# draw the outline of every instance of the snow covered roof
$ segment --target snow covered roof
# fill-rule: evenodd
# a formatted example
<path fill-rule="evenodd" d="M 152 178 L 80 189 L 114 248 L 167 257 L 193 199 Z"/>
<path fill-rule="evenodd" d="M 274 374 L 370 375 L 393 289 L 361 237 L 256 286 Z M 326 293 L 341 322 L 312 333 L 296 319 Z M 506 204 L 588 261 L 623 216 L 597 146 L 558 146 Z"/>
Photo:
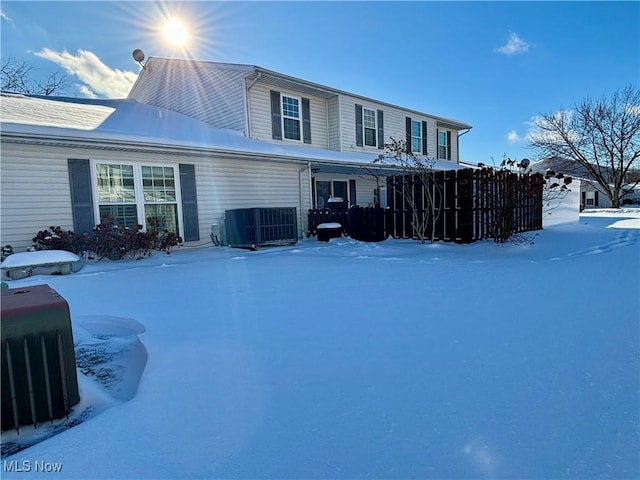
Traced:
<path fill-rule="evenodd" d="M 89 99 L 65 97 L 48 97 L 3 93 L 0 97 L 0 134 L 4 137 L 19 137 L 35 140 L 49 140 L 79 142 L 85 141 L 118 143 L 130 148 L 134 146 L 142 147 L 177 148 L 212 153 L 241 153 L 281 159 L 343 165 L 367 165 L 376 157 L 370 153 L 339 152 L 311 147 L 271 143 L 245 137 L 242 132 L 215 128 L 199 120 L 165 109 L 140 103 L 131 99 Z M 448 170 L 462 168 L 452 162 L 437 162 L 433 169 Z"/>

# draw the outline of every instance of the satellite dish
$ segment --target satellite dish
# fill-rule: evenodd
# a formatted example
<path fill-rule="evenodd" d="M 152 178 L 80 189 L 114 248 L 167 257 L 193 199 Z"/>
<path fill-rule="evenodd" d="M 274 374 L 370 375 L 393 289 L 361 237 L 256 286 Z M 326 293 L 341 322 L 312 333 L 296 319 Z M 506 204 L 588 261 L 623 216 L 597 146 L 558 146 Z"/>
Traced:
<path fill-rule="evenodd" d="M 530 164 L 530 160 L 526 158 L 525 158 L 521 160 L 520 164 L 522 168 L 527 168 Z"/>
<path fill-rule="evenodd" d="M 137 63 L 141 63 L 145 58 L 145 56 L 144 52 L 140 49 L 135 49 L 132 54 L 133 58 Z"/>

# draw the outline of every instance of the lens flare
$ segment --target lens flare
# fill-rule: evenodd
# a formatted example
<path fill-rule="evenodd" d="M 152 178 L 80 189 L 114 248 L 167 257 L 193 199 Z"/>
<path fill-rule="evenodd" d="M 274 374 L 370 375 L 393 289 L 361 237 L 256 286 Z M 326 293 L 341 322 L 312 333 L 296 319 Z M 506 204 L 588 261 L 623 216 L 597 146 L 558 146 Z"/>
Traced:
<path fill-rule="evenodd" d="M 188 37 L 188 31 L 184 24 L 180 20 L 174 19 L 170 19 L 166 24 L 163 29 L 164 38 L 171 44 L 177 46 L 183 46 L 186 44 Z"/>

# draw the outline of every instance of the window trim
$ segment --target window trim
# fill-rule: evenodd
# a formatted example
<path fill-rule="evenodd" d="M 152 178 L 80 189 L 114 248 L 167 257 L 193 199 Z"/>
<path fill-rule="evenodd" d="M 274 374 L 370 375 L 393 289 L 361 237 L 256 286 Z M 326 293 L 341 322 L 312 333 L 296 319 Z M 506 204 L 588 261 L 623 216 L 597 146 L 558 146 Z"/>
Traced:
<path fill-rule="evenodd" d="M 184 231 L 182 205 L 182 198 L 179 167 L 179 163 L 167 163 L 163 162 L 157 163 L 146 161 L 118 159 L 92 158 L 90 162 L 91 180 L 91 186 L 93 195 L 94 217 L 94 225 L 100 224 L 100 205 L 107 205 L 108 203 L 100 202 L 98 190 L 98 164 L 115 165 L 131 165 L 133 168 L 135 202 L 128 203 L 136 205 L 138 224 L 142 225 L 142 231 L 147 231 L 145 213 L 145 205 L 149 204 L 176 205 L 178 234 L 182 235 Z M 142 167 L 169 167 L 173 169 L 175 196 L 175 202 L 146 202 L 144 198 L 144 190 L 142 172 Z M 121 201 L 113 204 L 115 205 L 124 204 Z"/>
<path fill-rule="evenodd" d="M 438 160 L 442 160 L 451 161 L 452 159 L 452 149 L 450 139 L 451 135 L 451 131 L 447 129 L 437 129 L 436 138 L 437 148 L 437 152 Z M 441 132 L 445 137 L 445 143 L 443 146 L 440 142 L 440 136 Z M 445 155 L 443 158 L 440 154 L 440 150 L 441 146 L 445 148 Z"/>
<path fill-rule="evenodd" d="M 410 149 L 412 153 L 423 154 L 422 149 L 423 144 L 422 129 L 422 121 L 411 118 L 410 123 L 411 121 L 411 129 L 410 133 L 411 143 Z M 418 139 L 418 150 L 414 150 L 413 146 L 414 147 L 413 143 L 414 139 Z M 415 137 L 413 130 L 415 124 L 417 124 L 418 131 L 419 135 Z"/>
<path fill-rule="evenodd" d="M 302 97 L 301 97 L 287 93 L 280 92 L 280 106 L 281 112 L 280 117 L 282 132 L 282 140 L 297 143 L 303 143 L 304 134 L 303 129 Z M 298 122 L 298 127 L 299 137 L 298 139 L 286 137 L 285 123 L 285 119 L 294 120 Z M 286 97 L 297 101 L 298 111 L 298 118 L 287 115 L 284 108 L 284 98 Z"/>
<path fill-rule="evenodd" d="M 347 206 L 351 206 L 351 200 L 353 196 L 351 186 L 351 181 L 356 179 L 349 177 L 345 179 L 341 178 L 319 178 L 314 176 L 312 179 L 313 185 L 313 191 L 314 193 L 313 198 L 314 208 L 319 209 L 321 208 L 324 209 L 328 208 L 327 204 L 323 207 L 318 207 L 318 193 L 317 182 L 328 182 L 330 185 L 330 193 L 329 191 L 330 198 L 334 197 L 334 182 L 346 183 L 347 194 L 346 203 L 347 201 Z"/>
<path fill-rule="evenodd" d="M 378 122 L 378 110 L 376 109 L 367 108 L 366 106 L 363 106 L 362 109 L 363 147 L 378 147 L 378 131 L 379 127 Z M 371 127 L 367 127 L 365 123 L 365 112 L 367 111 L 372 112 L 375 127 L 372 129 Z M 373 138 L 374 144 L 367 144 L 367 137 L 366 133 L 367 129 L 373 130 Z"/>

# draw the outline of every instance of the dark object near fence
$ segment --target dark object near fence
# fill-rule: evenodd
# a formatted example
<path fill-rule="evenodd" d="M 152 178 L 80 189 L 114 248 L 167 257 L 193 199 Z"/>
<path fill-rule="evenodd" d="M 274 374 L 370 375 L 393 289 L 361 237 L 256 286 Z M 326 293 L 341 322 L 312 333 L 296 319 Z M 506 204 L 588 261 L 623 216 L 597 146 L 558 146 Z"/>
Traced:
<path fill-rule="evenodd" d="M 79 402 L 79 397 L 74 348 L 68 303 L 46 284 L 18 289 L 3 289 L 1 294 L 2 306 L 1 338 L 2 342 L 1 392 L 2 430 L 13 429 L 19 430 L 20 426 L 31 425 L 68 416 L 72 406 Z"/>
<path fill-rule="evenodd" d="M 327 204 L 327 208 L 332 211 L 337 211 L 344 212 L 347 210 L 348 204 L 347 206 L 347 202 L 344 198 L 338 197 L 333 197 L 328 199 Z"/>
<path fill-rule="evenodd" d="M 464 170 L 438 171 L 429 173 L 427 184 L 423 184 L 419 175 L 393 176 L 387 178 L 387 209 L 355 207 L 343 212 L 309 209 L 308 222 L 309 226 L 308 235 L 315 235 L 319 223 L 336 222 L 343 224 L 343 233 L 361 241 L 378 241 L 386 239 L 390 235 L 396 238 L 418 238 L 414 228 L 414 209 L 417 209 L 417 218 L 426 223 L 425 236 L 427 240 L 451 241 L 459 243 L 471 243 L 483 239 L 492 238 L 499 242 L 504 241 L 514 234 L 541 229 L 543 200 L 544 178 L 541 174 L 520 175 L 506 171 L 462 169 Z M 409 192 L 408 198 L 403 192 Z"/>
<path fill-rule="evenodd" d="M 297 218 L 296 207 L 277 208 L 252 208 L 225 210 L 225 227 L 227 243 L 231 246 L 245 248 L 255 248 L 263 246 L 294 244 L 298 241 Z"/>
<path fill-rule="evenodd" d="M 317 237 L 318 241 L 328 242 L 331 238 L 340 238 L 342 235 L 343 228 L 341 224 L 337 223 L 323 223 L 317 226 Z"/>
<path fill-rule="evenodd" d="M 355 206 L 346 210 L 328 209 L 310 209 L 308 213 L 308 228 L 307 236 L 313 236 L 318 235 L 318 240 L 320 240 L 320 225 L 324 224 L 335 223 L 341 225 L 341 234 L 347 235 L 354 239 L 362 241 L 375 242 L 385 240 L 389 235 L 387 229 L 389 210 L 378 207 L 363 207 Z"/>
<path fill-rule="evenodd" d="M 320 224 L 327 223 L 338 223 L 342 225 L 342 233 L 347 235 L 349 215 L 348 211 L 332 210 L 328 208 L 322 209 L 310 209 L 308 212 L 308 227 L 307 236 L 315 236 L 317 233 L 317 229 Z"/>

